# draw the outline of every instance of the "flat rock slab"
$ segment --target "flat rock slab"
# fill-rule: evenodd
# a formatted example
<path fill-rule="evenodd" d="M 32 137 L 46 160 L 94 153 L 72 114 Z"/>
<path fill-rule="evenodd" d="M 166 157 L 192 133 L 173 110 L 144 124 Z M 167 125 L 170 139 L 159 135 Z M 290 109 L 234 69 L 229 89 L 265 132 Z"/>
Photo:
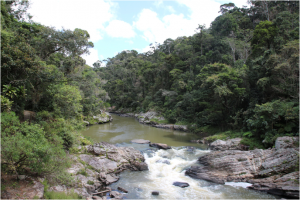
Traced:
<path fill-rule="evenodd" d="M 149 146 L 151 147 L 155 147 L 159 149 L 171 149 L 171 147 L 166 144 L 158 143 L 150 143 Z"/>
<path fill-rule="evenodd" d="M 144 144 L 148 144 L 151 142 L 149 140 L 139 139 L 135 139 L 130 141 L 133 143 Z"/>
<path fill-rule="evenodd" d="M 189 185 L 189 184 L 185 182 L 173 182 L 173 185 L 177 186 L 182 188 L 190 186 Z"/>

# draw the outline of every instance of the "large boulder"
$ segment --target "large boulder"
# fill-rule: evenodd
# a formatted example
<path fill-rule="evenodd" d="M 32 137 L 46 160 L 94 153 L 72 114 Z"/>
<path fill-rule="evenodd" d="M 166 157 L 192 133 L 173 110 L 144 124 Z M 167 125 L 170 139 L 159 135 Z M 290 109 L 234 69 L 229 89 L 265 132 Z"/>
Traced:
<path fill-rule="evenodd" d="M 150 143 L 149 146 L 151 147 L 155 147 L 159 149 L 171 149 L 171 147 L 166 144 L 158 143 Z"/>
<path fill-rule="evenodd" d="M 241 148 L 240 141 L 243 139 L 239 138 L 235 138 L 233 139 L 229 139 L 225 141 L 221 140 L 217 140 L 211 143 L 210 145 L 210 149 L 213 150 L 223 151 L 226 150 L 244 150 Z"/>
<path fill-rule="evenodd" d="M 141 113 L 137 115 L 134 115 L 136 116 L 140 123 L 154 125 L 154 126 L 158 124 L 158 120 L 159 121 L 165 120 L 165 118 L 161 116 L 157 113 L 153 111 L 149 111 L 145 113 Z"/>
<path fill-rule="evenodd" d="M 145 159 L 141 152 L 131 147 L 116 147 L 115 145 L 104 142 L 97 143 L 96 144 L 87 146 L 87 151 L 93 154 L 100 156 L 101 157 L 95 157 L 98 159 L 92 159 L 99 162 L 101 159 L 103 163 L 104 158 L 105 159 L 109 160 L 111 164 L 110 166 L 112 166 L 112 163 L 116 163 L 113 166 L 117 166 L 117 171 L 123 169 L 129 169 L 137 171 L 141 171 L 149 169 L 148 168 L 147 164 L 145 163 Z"/>
<path fill-rule="evenodd" d="M 282 149 L 291 148 L 295 146 L 299 146 L 299 137 L 293 137 L 285 136 L 283 137 L 278 137 L 275 142 L 275 147 L 277 150 Z"/>
<path fill-rule="evenodd" d="M 252 182 L 257 184 L 252 188 L 254 189 L 265 190 L 271 193 L 279 192 L 284 195 L 291 197 L 294 197 L 297 192 L 299 198 L 299 181 L 297 182 L 299 175 L 299 147 L 289 146 L 293 148 L 282 148 L 265 150 L 259 149 L 248 151 L 233 150 L 217 151 L 213 151 L 203 156 L 198 159 L 200 166 L 192 166 L 186 171 L 186 175 L 196 178 L 223 184 L 226 182 Z M 296 180 L 291 184 L 290 180 Z M 287 179 L 285 176 L 291 178 Z M 297 185 L 298 189 L 295 189 Z"/>
<path fill-rule="evenodd" d="M 77 155 L 69 155 L 72 160 L 73 160 L 72 165 L 68 170 L 72 175 L 77 182 L 73 188 L 76 193 L 85 198 L 89 198 L 98 191 L 107 190 L 106 186 L 118 181 L 119 177 L 116 175 L 127 169 L 138 171 L 148 170 L 148 166 L 145 162 L 144 163 L 145 159 L 141 152 L 131 147 L 117 147 L 112 144 L 104 142 L 100 142 L 93 145 L 89 145 L 82 147 L 85 153 Z M 59 185 L 51 188 L 49 190 L 58 191 L 62 191 L 66 192 L 70 190 L 63 185 Z M 90 154 L 86 154 L 87 151 Z"/>
<path fill-rule="evenodd" d="M 96 120 L 98 120 L 96 121 L 100 124 L 112 121 L 113 119 L 111 115 L 107 112 L 103 112 L 102 110 L 101 114 L 94 116 L 92 117 Z"/>
<path fill-rule="evenodd" d="M 174 125 L 174 130 L 187 131 L 188 130 L 187 125 Z"/>

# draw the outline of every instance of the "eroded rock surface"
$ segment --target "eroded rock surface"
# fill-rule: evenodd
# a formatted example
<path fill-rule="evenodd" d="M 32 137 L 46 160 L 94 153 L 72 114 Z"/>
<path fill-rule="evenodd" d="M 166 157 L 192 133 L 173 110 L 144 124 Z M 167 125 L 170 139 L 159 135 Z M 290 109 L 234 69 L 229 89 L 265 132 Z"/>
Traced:
<path fill-rule="evenodd" d="M 221 140 L 217 140 L 211 143 L 210 145 L 210 149 L 213 150 L 222 150 L 220 151 L 229 150 L 242 150 L 241 148 L 240 141 L 243 139 L 239 138 L 235 138 L 233 139 L 229 139 L 225 141 Z"/>
<path fill-rule="evenodd" d="M 196 178 L 223 184 L 226 182 L 248 182 L 257 183 L 251 188 L 255 189 L 262 190 L 275 194 L 279 192 L 281 194 L 290 197 L 299 197 L 299 179 L 299 147 L 291 145 L 279 145 L 281 147 L 267 150 L 257 149 L 249 151 L 232 150 L 218 151 L 213 151 L 206 155 L 200 157 L 198 160 L 201 166 L 192 166 L 186 171 L 186 175 Z M 286 139 L 278 138 L 276 142 L 277 144 L 281 141 Z M 292 185 L 290 180 L 295 180 Z"/>
<path fill-rule="evenodd" d="M 100 142 L 93 145 L 89 145 L 82 147 L 84 153 L 76 155 L 69 155 L 73 160 L 73 164 L 68 170 L 69 173 L 72 173 L 74 178 L 75 178 L 76 184 L 73 188 L 76 193 L 85 198 L 96 197 L 97 192 L 105 191 L 111 194 L 111 190 L 107 186 L 119 180 L 118 174 L 123 171 L 127 169 L 137 171 L 148 170 L 148 166 L 145 162 L 144 163 L 145 159 L 141 152 L 131 147 L 117 147 L 112 144 L 104 142 Z M 50 188 L 50 190 L 57 191 L 62 191 L 67 192 L 71 189 L 61 185 L 59 186 L 55 186 Z M 113 198 L 121 198 L 121 196 L 117 196 Z M 101 199 L 106 196 L 100 196 Z"/>
<path fill-rule="evenodd" d="M 155 147 L 159 149 L 171 149 L 171 147 L 166 144 L 158 143 L 150 143 L 149 146 L 151 147 Z"/>
<path fill-rule="evenodd" d="M 100 124 L 112 121 L 113 119 L 111 115 L 107 112 L 102 111 L 101 114 L 94 116 L 93 115 L 94 120 L 95 118 L 99 124 Z"/>

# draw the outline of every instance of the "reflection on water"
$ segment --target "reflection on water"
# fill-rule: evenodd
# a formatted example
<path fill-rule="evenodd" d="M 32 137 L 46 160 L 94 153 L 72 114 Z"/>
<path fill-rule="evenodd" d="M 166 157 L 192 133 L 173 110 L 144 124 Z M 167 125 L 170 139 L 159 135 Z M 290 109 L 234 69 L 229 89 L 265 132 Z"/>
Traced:
<path fill-rule="evenodd" d="M 129 142 L 134 139 L 144 139 L 149 140 L 154 143 L 164 143 L 174 147 L 185 146 L 195 146 L 201 148 L 206 149 L 206 145 L 192 143 L 188 142 L 193 139 L 197 139 L 200 137 L 195 134 L 167 129 L 162 129 L 153 127 L 146 125 L 140 124 L 136 119 L 129 117 L 121 117 L 117 115 L 113 114 L 113 122 L 97 125 L 93 125 L 86 128 L 82 133 L 84 136 L 88 136 L 95 142 L 99 142 L 103 141 L 105 142 L 116 143 Z"/>

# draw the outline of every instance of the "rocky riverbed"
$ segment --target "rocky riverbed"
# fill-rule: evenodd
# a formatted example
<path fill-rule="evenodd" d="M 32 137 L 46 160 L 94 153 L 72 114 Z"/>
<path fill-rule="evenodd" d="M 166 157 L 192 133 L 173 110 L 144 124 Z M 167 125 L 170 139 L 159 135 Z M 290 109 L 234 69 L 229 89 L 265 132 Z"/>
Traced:
<path fill-rule="evenodd" d="M 118 147 L 112 144 L 104 142 L 100 142 L 93 145 L 81 146 L 78 147 L 78 153 L 76 154 L 69 155 L 73 161 L 71 167 L 67 170 L 71 175 L 75 181 L 71 187 L 64 185 L 55 185 L 48 188 L 48 191 L 64 192 L 67 193 L 73 191 L 83 198 L 92 199 L 105 199 L 107 195 L 112 199 L 122 199 L 122 193 L 127 189 L 122 187 L 113 189 L 109 187 L 109 185 L 119 180 L 119 175 L 123 170 L 140 171 L 148 170 L 148 165 L 144 162 L 145 159 L 141 152 L 131 147 Z M 6 188 L 5 193 L 2 193 L 2 197 L 9 199 L 13 199 L 18 197 L 30 199 L 37 198 L 41 199 L 44 195 L 44 185 L 42 185 L 44 178 L 38 177 L 39 178 L 29 177 L 22 181 L 24 182 L 18 192 L 15 188 Z"/>
<path fill-rule="evenodd" d="M 280 137 L 276 139 L 275 148 L 266 150 L 258 149 L 247 151 L 240 150 L 240 146 L 236 140 L 224 141 L 216 141 L 210 145 L 213 151 L 206 155 L 199 157 L 198 162 L 199 166 L 192 166 L 186 171 L 186 175 L 199 179 L 210 181 L 216 183 L 223 184 L 226 182 L 246 182 L 254 184 L 248 188 L 261 191 L 265 191 L 271 194 L 285 196 L 291 198 L 299 198 L 299 137 Z"/>

